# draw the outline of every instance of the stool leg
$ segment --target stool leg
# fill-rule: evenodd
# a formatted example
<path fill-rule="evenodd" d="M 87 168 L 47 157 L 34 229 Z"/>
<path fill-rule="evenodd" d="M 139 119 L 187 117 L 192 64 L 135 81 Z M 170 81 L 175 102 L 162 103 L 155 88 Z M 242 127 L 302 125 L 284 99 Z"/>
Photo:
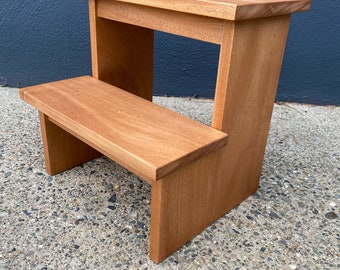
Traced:
<path fill-rule="evenodd" d="M 91 45 L 92 55 L 92 67 L 93 77 L 111 84 L 151 101 L 153 90 L 153 61 L 154 39 L 154 31 L 150 29 L 101 18 L 97 14 L 96 0 L 89 0 L 90 12 Z"/>
<path fill-rule="evenodd" d="M 215 207 L 215 203 L 219 204 L 220 195 L 223 195 L 219 192 L 220 186 L 216 181 L 216 173 L 215 169 L 223 149 L 223 148 L 211 154 L 202 158 L 171 174 L 162 179 L 158 180 L 152 184 L 151 213 L 150 240 L 150 255 L 151 259 L 158 263 L 165 259 L 196 235 L 203 231 L 208 226 L 217 219 L 221 215 L 216 215 L 216 211 L 212 211 Z"/>
<path fill-rule="evenodd" d="M 257 190 L 261 171 L 274 101 L 279 78 L 290 18 L 289 16 L 280 16 L 276 17 L 236 22 L 226 22 L 224 37 L 221 47 L 213 123 L 213 127 L 225 131 L 229 136 L 228 145 L 212 154 L 192 163 L 168 176 L 153 183 L 152 190 L 150 244 L 150 257 L 157 263 L 163 260 L 208 226 Z"/>
<path fill-rule="evenodd" d="M 224 34 L 224 39 L 221 45 L 219 68 L 218 72 L 213 120 L 213 127 L 228 133 L 228 144 L 225 148 L 225 152 L 220 162 L 218 175 L 228 183 L 233 183 L 233 192 L 227 193 L 235 197 L 239 196 L 239 204 L 245 192 L 256 191 L 260 178 L 270 124 L 282 63 L 290 19 L 290 15 L 279 16 L 243 21 L 227 22 Z M 226 202 L 230 196 L 226 196 Z"/>
<path fill-rule="evenodd" d="M 102 154 L 75 137 L 58 126 L 50 121 L 46 115 L 40 112 L 40 122 L 43 142 L 45 159 L 46 169 L 49 175 L 53 175 L 74 167 L 96 158 L 102 155 Z"/>

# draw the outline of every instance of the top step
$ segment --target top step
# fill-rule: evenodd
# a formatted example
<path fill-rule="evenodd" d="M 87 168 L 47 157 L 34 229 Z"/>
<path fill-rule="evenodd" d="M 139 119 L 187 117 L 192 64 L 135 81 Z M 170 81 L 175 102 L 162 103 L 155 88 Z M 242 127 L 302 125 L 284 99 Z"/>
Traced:
<path fill-rule="evenodd" d="M 146 180 L 153 181 L 161 178 L 179 168 L 227 144 L 227 134 L 207 126 L 174 112 L 113 86 L 88 76 L 77 78 L 54 82 L 20 89 L 20 97 L 48 116 L 50 120 L 104 154 Z"/>
<path fill-rule="evenodd" d="M 169 1 L 163 0 L 115 0 L 118 2 L 122 2 L 158 8 L 205 16 L 228 20 L 242 20 L 273 16 L 288 14 L 309 10 L 311 2 L 311 0 L 173 0 Z M 113 1 L 111 0 L 96 0 L 99 1 Z"/>

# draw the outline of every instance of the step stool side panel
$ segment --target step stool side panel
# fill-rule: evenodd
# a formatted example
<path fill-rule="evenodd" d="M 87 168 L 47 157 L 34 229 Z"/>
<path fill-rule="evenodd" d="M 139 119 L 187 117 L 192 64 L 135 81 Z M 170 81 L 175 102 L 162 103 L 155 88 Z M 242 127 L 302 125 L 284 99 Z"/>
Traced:
<path fill-rule="evenodd" d="M 49 122 L 48 116 L 41 112 L 39 113 L 40 119 L 40 123 L 43 143 L 45 160 L 46 168 L 48 174 L 53 175 L 57 174 L 61 172 L 82 164 L 99 157 L 103 155 L 85 143 L 50 121 Z"/>
<path fill-rule="evenodd" d="M 113 85 L 151 101 L 153 92 L 153 62 L 154 40 L 154 31 L 152 30 L 120 22 L 104 19 L 98 17 L 97 5 L 96 0 L 89 0 L 90 24 L 91 49 L 92 59 L 92 72 L 93 77 Z"/>

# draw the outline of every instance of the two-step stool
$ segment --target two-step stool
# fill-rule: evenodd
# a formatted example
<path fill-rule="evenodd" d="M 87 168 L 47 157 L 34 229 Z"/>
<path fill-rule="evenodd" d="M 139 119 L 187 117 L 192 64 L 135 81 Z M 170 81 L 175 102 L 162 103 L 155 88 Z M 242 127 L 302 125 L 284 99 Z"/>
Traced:
<path fill-rule="evenodd" d="M 260 176 L 273 106 L 279 78 L 291 13 L 308 10 L 311 0 L 96 0 L 89 0 L 93 77 L 81 77 L 20 89 L 21 98 L 39 110 L 47 171 L 51 174 L 56 174 L 104 154 L 152 184 L 150 243 L 150 257 L 158 264 L 204 229 L 257 190 Z M 212 128 L 152 103 L 154 29 L 220 45 L 220 52 Z"/>

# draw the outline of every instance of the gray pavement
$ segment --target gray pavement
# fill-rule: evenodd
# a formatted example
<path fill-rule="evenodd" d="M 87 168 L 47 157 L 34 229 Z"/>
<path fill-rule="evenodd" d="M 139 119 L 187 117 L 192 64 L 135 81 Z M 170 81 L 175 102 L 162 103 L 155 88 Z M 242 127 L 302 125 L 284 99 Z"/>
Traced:
<path fill-rule="evenodd" d="M 103 157 L 53 177 L 47 175 L 45 171 L 37 112 L 19 99 L 17 89 L 0 87 L 0 269 L 239 269 L 340 269 L 339 257 L 340 225 L 339 219 L 340 187 L 340 108 L 284 103 L 275 105 L 259 189 L 256 193 L 209 227 L 160 265 L 155 265 L 148 257 L 148 241 L 150 214 L 150 186 L 115 163 Z M 208 124 L 212 114 L 212 100 L 156 97 L 155 102 Z"/>

